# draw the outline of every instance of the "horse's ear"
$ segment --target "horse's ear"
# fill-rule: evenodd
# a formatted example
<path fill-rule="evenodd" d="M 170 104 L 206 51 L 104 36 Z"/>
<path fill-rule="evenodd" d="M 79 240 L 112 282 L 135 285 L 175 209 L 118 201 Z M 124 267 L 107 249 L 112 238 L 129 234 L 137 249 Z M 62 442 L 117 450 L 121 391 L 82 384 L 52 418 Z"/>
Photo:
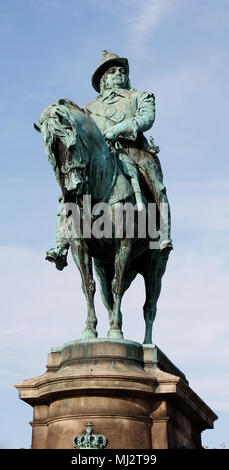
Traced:
<path fill-rule="evenodd" d="M 38 125 L 35 123 L 33 123 L 33 125 L 36 131 L 39 131 L 37 132 L 41 133 L 41 129 L 40 125 Z"/>
<path fill-rule="evenodd" d="M 70 100 L 63 98 L 65 99 L 60 99 L 56 102 L 61 105 L 65 105 L 67 101 L 68 101 Z"/>

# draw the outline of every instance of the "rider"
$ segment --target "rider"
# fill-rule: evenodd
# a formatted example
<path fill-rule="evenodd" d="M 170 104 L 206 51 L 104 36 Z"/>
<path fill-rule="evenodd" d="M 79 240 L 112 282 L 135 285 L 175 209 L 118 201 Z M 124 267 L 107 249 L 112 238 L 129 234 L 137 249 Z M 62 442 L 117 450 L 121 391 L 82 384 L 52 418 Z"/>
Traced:
<path fill-rule="evenodd" d="M 147 184 L 153 195 L 160 213 L 161 224 L 160 231 L 160 250 L 172 250 L 172 242 L 170 238 L 170 210 L 165 187 L 163 183 L 163 176 L 159 160 L 157 156 L 158 148 L 154 146 L 153 141 L 151 147 L 142 133 L 151 128 L 154 122 L 155 116 L 155 99 L 153 93 L 143 92 L 139 92 L 131 87 L 129 77 L 129 66 L 127 58 L 122 58 L 105 50 L 103 52 L 104 57 L 101 63 L 92 76 L 92 84 L 95 90 L 99 93 L 95 100 L 85 106 L 84 109 L 93 119 L 108 142 L 112 142 L 120 148 L 119 154 L 130 177 L 136 198 L 138 207 L 141 207 L 141 199 L 138 194 L 140 189 L 138 183 L 136 166 L 144 177 Z"/>
<path fill-rule="evenodd" d="M 127 60 L 105 50 L 103 60 L 92 76 L 92 84 L 95 90 L 99 93 L 95 100 L 82 108 L 94 121 L 104 136 L 109 147 L 117 150 L 125 172 L 130 178 L 135 195 L 138 209 L 142 210 L 142 202 L 137 169 L 143 175 L 157 205 L 160 215 L 160 238 L 159 245 L 162 252 L 170 251 L 173 247 L 170 235 L 170 211 L 160 163 L 157 155 L 159 148 L 154 146 L 153 141 L 149 144 L 143 133 L 152 127 L 155 117 L 155 99 L 153 94 L 148 92 L 139 92 L 131 87 L 129 77 L 129 65 Z M 66 264 L 67 249 L 58 245 L 58 229 L 57 232 L 57 248 L 47 251 L 47 259 L 55 262 L 58 269 L 62 269 Z"/>

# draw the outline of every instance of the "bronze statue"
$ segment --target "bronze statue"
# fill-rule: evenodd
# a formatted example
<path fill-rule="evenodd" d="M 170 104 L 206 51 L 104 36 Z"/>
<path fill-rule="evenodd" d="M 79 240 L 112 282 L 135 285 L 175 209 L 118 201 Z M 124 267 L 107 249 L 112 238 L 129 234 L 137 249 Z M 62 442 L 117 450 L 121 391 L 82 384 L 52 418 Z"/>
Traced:
<path fill-rule="evenodd" d="M 87 300 L 87 315 L 86 326 L 82 335 L 83 339 L 97 337 L 96 327 L 97 321 L 94 306 L 95 283 L 93 276 L 92 260 L 101 285 L 102 298 L 109 314 L 110 327 L 108 338 L 122 339 L 122 315 L 120 309 L 122 296 L 139 272 L 145 279 L 146 297 L 145 304 L 143 308 L 146 328 L 144 343 L 152 343 L 152 327 L 156 312 L 156 307 L 161 288 L 161 281 L 172 245 L 170 237 L 170 212 L 165 188 L 163 184 L 161 166 L 157 155 L 159 148 L 149 144 L 142 133 L 151 127 L 154 121 L 154 96 L 150 93 L 137 91 L 130 87 L 128 61 L 104 50 L 104 60 L 92 76 L 92 84 L 99 94 L 95 100 L 81 109 L 69 99 L 62 99 L 52 104 L 41 113 L 39 125 L 34 127 L 41 132 L 47 155 L 62 190 L 57 227 L 56 247 L 47 251 L 47 260 L 55 262 L 57 269 L 63 269 L 67 264 L 67 253 L 70 246 L 75 261 L 81 273 L 83 290 Z M 155 239 L 152 235 L 152 227 L 148 227 L 148 231 L 142 230 L 144 223 L 154 205 L 156 209 L 154 223 Z M 148 225 L 153 220 L 148 217 Z M 98 217 L 103 211 L 103 217 Z"/>
<path fill-rule="evenodd" d="M 143 133 L 151 128 L 155 119 L 155 99 L 153 93 L 143 92 L 139 92 L 131 87 L 129 77 L 129 66 L 127 58 L 121 58 L 116 55 L 105 50 L 103 51 L 104 57 L 101 63 L 92 76 L 92 84 L 94 88 L 99 94 L 95 100 L 84 107 L 85 109 L 93 119 L 106 139 L 110 141 L 118 141 L 122 151 L 122 158 L 128 167 L 126 172 L 133 173 L 136 167 L 142 174 L 151 192 L 161 214 L 161 218 L 164 222 L 160 235 L 160 249 L 172 249 L 172 243 L 170 237 L 170 211 L 160 163 L 157 155 L 158 147 L 149 145 Z M 135 183 L 136 188 L 135 192 L 137 203 L 138 201 L 138 185 Z M 165 208 L 166 214 L 162 213 Z M 141 200 L 138 205 L 141 207 Z"/>

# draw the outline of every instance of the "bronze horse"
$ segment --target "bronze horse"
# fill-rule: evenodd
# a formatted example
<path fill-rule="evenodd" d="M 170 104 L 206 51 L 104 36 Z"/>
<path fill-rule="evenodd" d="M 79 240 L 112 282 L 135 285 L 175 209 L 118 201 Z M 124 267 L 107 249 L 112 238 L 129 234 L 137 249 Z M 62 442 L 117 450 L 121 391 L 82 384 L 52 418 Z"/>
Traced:
<path fill-rule="evenodd" d="M 123 220 L 123 233 L 117 236 L 117 220 L 116 215 L 118 206 L 122 203 L 135 205 L 135 196 L 129 180 L 118 161 L 117 155 L 109 149 L 105 139 L 96 125 L 76 104 L 64 98 L 50 105 L 40 115 L 40 125 L 34 127 L 41 132 L 48 158 L 52 165 L 63 194 L 62 207 L 75 203 L 80 213 L 81 223 L 85 218 L 82 203 L 82 197 L 88 194 L 91 198 L 91 204 L 107 203 L 109 209 L 108 214 L 112 229 L 112 236 L 106 237 L 93 235 L 84 237 L 82 233 L 77 237 L 68 230 L 68 240 L 74 260 L 79 268 L 82 279 L 82 286 L 87 302 L 87 316 L 86 325 L 82 334 L 83 338 L 97 338 L 96 326 L 97 322 L 94 305 L 95 282 L 93 276 L 92 259 L 100 282 L 102 299 L 108 311 L 110 327 L 108 334 L 109 338 L 122 339 L 122 315 L 120 309 L 122 297 L 138 273 L 143 276 L 145 283 L 146 297 L 143 309 L 145 322 L 145 334 L 144 343 L 152 344 L 152 328 L 156 313 L 157 303 L 161 288 L 161 280 L 166 268 L 168 253 L 163 253 L 159 249 L 149 249 L 149 237 L 139 237 L 138 214 L 135 213 L 132 223 L 133 237 L 129 237 L 127 233 L 127 215 Z M 60 223 L 62 230 L 58 231 L 59 245 L 66 243 L 66 239 L 61 240 L 61 234 L 64 226 L 69 228 L 71 224 L 71 211 L 61 212 Z M 142 197 L 147 213 L 147 203 L 152 201 L 152 197 L 142 185 Z M 97 216 L 93 215 L 91 222 L 95 222 Z"/>

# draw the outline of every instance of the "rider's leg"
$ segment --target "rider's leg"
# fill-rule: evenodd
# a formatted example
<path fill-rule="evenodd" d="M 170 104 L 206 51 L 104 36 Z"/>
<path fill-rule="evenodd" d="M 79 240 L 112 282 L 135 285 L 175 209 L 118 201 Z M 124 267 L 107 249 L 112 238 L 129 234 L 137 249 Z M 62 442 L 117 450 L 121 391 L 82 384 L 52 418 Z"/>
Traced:
<path fill-rule="evenodd" d="M 159 211 L 160 215 L 160 250 L 170 250 L 173 248 L 172 241 L 170 237 L 171 227 L 171 215 L 170 208 L 167 196 L 166 189 L 163 183 L 163 177 L 161 171 L 152 158 L 151 160 L 142 160 L 139 166 L 142 173 L 145 179 L 147 184 L 153 195 Z"/>
<path fill-rule="evenodd" d="M 119 159 L 121 160 L 124 172 L 130 179 L 131 185 L 134 192 L 138 211 L 140 212 L 144 210 L 145 208 L 142 198 L 142 194 L 141 189 L 139 183 L 138 174 L 138 170 L 134 162 L 128 155 L 124 154 L 119 154 Z"/>

